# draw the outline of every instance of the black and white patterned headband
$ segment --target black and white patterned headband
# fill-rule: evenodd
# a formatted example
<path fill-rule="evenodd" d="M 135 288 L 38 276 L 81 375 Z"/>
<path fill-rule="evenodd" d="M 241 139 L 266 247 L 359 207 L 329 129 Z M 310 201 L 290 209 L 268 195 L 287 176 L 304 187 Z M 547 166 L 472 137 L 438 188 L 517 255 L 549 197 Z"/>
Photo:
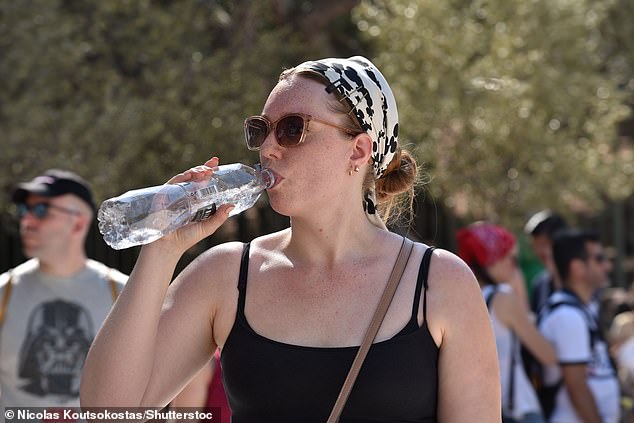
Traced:
<path fill-rule="evenodd" d="M 398 138 L 398 114 L 394 96 L 385 78 L 374 64 L 362 56 L 355 56 L 347 59 L 335 58 L 328 58 L 315 61 L 308 61 L 298 65 L 296 69 L 309 69 L 323 75 L 331 84 L 325 89 L 330 93 L 335 90 L 348 101 L 362 129 L 367 132 L 373 142 L 373 151 L 372 156 L 374 171 L 377 179 L 384 175 L 397 150 Z"/>

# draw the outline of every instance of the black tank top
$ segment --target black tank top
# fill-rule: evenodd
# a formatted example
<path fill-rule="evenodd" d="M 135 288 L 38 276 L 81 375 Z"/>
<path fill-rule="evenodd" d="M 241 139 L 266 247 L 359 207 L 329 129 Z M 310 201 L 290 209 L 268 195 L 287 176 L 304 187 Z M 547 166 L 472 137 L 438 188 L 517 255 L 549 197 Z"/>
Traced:
<path fill-rule="evenodd" d="M 359 347 L 312 347 L 287 344 L 266 338 L 256 333 L 247 322 L 244 312 L 249 258 L 249 243 L 243 250 L 238 286 L 239 294 L 236 319 L 221 355 L 224 383 L 232 413 L 232 423 L 274 422 L 279 423 L 324 423 L 329 415 Z M 341 423 L 364 422 L 436 422 L 438 375 L 438 349 L 427 327 L 426 308 L 427 278 L 432 248 L 428 248 L 420 265 L 411 318 L 405 327 L 392 338 L 372 345 L 341 416 Z M 417 317 L 421 294 L 424 287 L 423 305 L 424 323 L 419 327 Z"/>

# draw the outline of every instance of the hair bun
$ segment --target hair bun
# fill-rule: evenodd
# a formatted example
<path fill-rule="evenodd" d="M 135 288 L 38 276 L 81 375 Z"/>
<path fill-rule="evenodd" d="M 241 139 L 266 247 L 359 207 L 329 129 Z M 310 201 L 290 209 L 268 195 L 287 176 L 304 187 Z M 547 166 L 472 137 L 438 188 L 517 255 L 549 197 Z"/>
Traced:
<path fill-rule="evenodd" d="M 418 170 L 416 161 L 412 155 L 407 151 L 399 148 L 389 165 L 384 176 L 376 181 L 376 193 L 378 202 L 388 201 L 390 198 L 403 193 L 412 191 L 417 177 Z"/>

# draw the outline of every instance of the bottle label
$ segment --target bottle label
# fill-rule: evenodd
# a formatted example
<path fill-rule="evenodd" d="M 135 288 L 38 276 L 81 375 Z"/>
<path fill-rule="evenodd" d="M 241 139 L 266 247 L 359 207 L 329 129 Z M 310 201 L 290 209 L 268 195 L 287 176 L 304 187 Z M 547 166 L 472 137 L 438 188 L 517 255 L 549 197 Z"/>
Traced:
<path fill-rule="evenodd" d="M 192 219 L 192 222 L 197 222 L 205 220 L 209 218 L 214 214 L 215 214 L 217 208 L 215 203 L 212 203 L 210 206 L 199 209 L 195 214 Z"/>
<path fill-rule="evenodd" d="M 219 192 L 218 187 L 214 185 L 203 186 L 202 188 L 198 189 L 202 183 L 184 182 L 179 184 L 187 191 L 190 197 L 196 200 L 202 200 L 206 198 Z M 202 184 L 207 184 L 207 182 Z"/>

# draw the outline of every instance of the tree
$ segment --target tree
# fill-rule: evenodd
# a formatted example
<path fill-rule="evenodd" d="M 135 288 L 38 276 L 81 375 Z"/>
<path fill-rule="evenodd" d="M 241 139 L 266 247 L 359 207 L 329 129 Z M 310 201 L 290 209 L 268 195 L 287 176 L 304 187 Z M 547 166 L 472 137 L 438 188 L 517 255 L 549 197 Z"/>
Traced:
<path fill-rule="evenodd" d="M 224 163 L 257 161 L 257 155 L 244 149 L 242 122 L 247 115 L 258 113 L 282 69 L 319 54 L 338 54 L 356 46 L 354 38 L 347 44 L 337 44 L 335 38 L 327 37 L 331 27 L 353 30 L 347 13 L 358 1 L 330 1 L 318 3 L 338 13 L 323 14 L 313 1 L 289 2 L 282 1 L 258 2 L 245 0 L 149 1 L 28 0 L 21 2 L 2 0 L 0 4 L 0 93 L 1 185 L 6 188 L 16 181 L 32 177 L 50 167 L 71 168 L 93 183 L 98 201 L 136 187 L 159 184 L 177 172 L 203 162 L 212 155 L 218 155 Z M 6 199 L 1 198 L 0 210 L 7 208 Z"/>
<path fill-rule="evenodd" d="M 615 150 L 617 124 L 628 115 L 623 92 L 604 66 L 603 42 L 607 36 L 599 30 L 616 3 L 611 0 L 530 1 L 518 0 L 460 1 L 396 0 L 389 2 L 366 1 L 357 9 L 355 17 L 358 26 L 376 46 L 378 63 L 393 85 L 401 117 L 400 133 L 403 140 L 412 140 L 433 179 L 431 190 L 464 219 L 494 219 L 518 228 L 529 213 L 549 206 L 563 211 L 598 210 L 606 198 L 623 198 L 631 194 L 634 186 L 634 168 L 631 159 Z"/>

